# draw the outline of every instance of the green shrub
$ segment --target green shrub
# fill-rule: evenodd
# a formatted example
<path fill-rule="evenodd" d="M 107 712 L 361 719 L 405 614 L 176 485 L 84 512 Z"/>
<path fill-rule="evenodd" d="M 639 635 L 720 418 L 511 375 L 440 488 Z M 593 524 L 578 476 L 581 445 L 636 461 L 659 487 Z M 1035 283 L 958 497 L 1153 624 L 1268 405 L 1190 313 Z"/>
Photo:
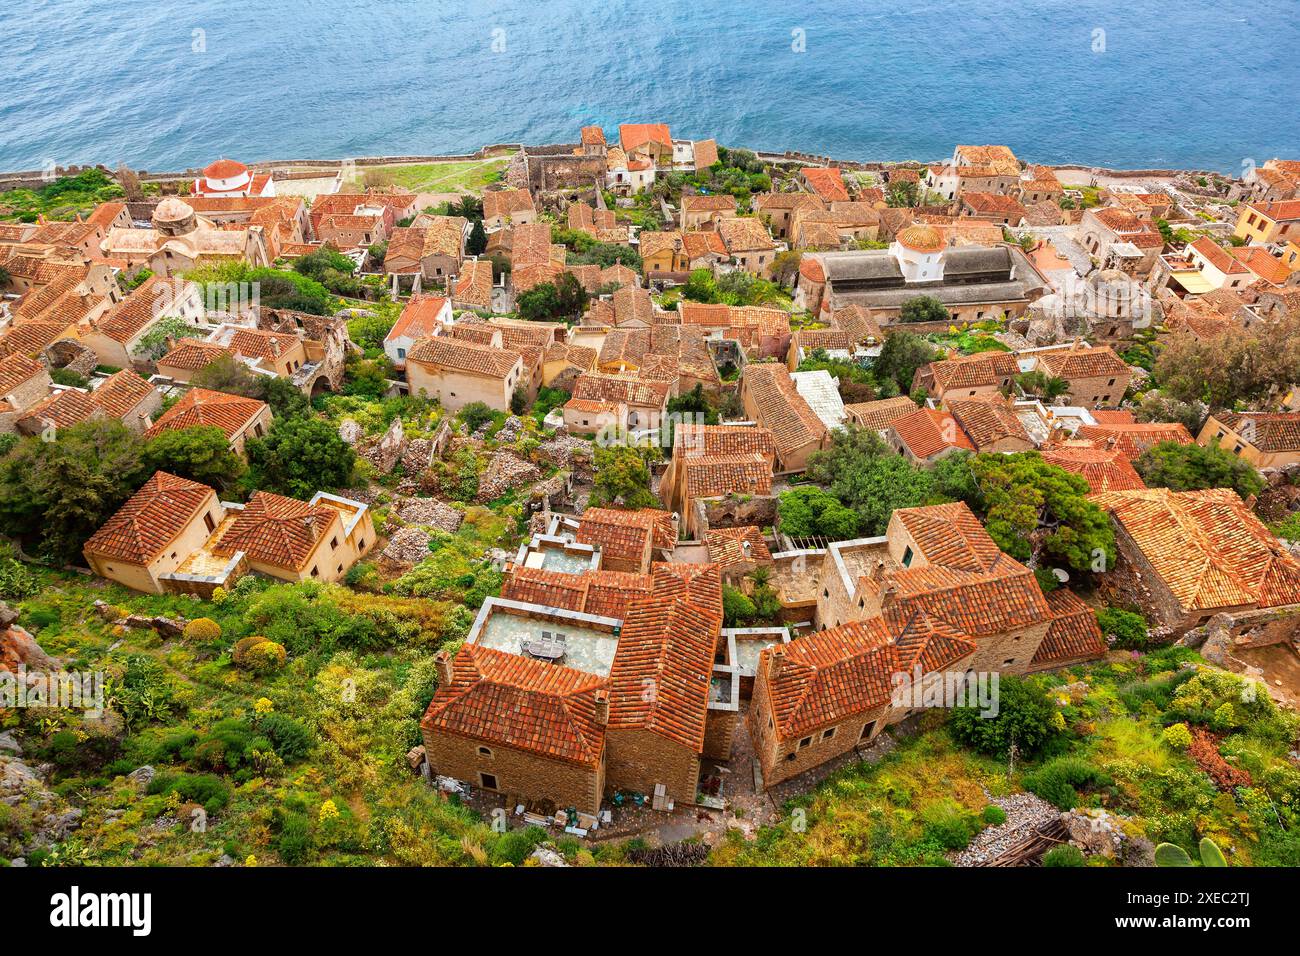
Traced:
<path fill-rule="evenodd" d="M 743 626 L 753 620 L 757 614 L 757 609 L 753 601 L 741 591 L 728 585 L 723 585 L 723 601 L 724 621 L 727 627 Z"/>
<path fill-rule="evenodd" d="M 1167 745 L 1176 750 L 1185 751 L 1189 748 L 1192 742 L 1192 735 L 1186 723 L 1180 722 L 1167 726 L 1162 733 L 1162 739 Z"/>
<path fill-rule="evenodd" d="M 10 557 L 0 559 L 0 598 L 7 600 L 21 600 L 36 594 L 39 589 L 36 579 L 22 562 Z"/>
<path fill-rule="evenodd" d="M 1063 844 L 1048 851 L 1042 858 L 1042 866 L 1047 867 L 1081 867 L 1086 865 L 1084 855 L 1078 848 L 1068 844 Z"/>
<path fill-rule="evenodd" d="M 1006 813 L 1001 807 L 994 804 L 990 804 L 984 808 L 982 815 L 982 819 L 985 824 L 992 825 L 999 825 L 1005 823 L 1007 819 Z"/>
<path fill-rule="evenodd" d="M 219 640 L 222 634 L 222 629 L 216 621 L 206 617 L 201 617 L 191 621 L 184 627 L 183 636 L 186 640 L 204 643 Z"/>
<path fill-rule="evenodd" d="M 1139 614 L 1117 608 L 1107 607 L 1097 613 L 1098 623 L 1104 636 L 1114 635 L 1116 639 L 1115 646 L 1125 649 L 1141 650 L 1147 648 L 1150 638 L 1145 619 Z"/>
<path fill-rule="evenodd" d="M 979 707 L 957 707 L 952 712 L 947 726 L 957 741 L 983 752 L 999 756 L 1007 754 L 1013 739 L 1021 755 L 1035 754 L 1060 733 L 1061 719 L 1053 704 L 1039 682 L 1033 679 L 1003 676 L 999 681 L 998 714 L 988 718 Z"/>
<path fill-rule="evenodd" d="M 279 834 L 275 844 L 277 851 L 284 863 L 291 866 L 300 864 L 307 859 L 311 837 L 311 828 L 309 818 L 304 813 L 290 812 L 284 814 L 281 822 Z"/>
<path fill-rule="evenodd" d="M 152 795 L 167 795 L 174 792 L 186 801 L 198 803 L 210 814 L 216 814 L 228 804 L 230 796 L 229 788 L 219 777 L 207 774 L 169 773 L 165 772 L 156 775 L 147 788 L 147 792 Z"/>
<path fill-rule="evenodd" d="M 981 828 L 979 818 L 973 813 L 951 799 L 944 799 L 929 805 L 922 809 L 920 816 L 923 826 L 923 840 L 936 844 L 946 850 L 953 851 L 964 849 Z"/>
<path fill-rule="evenodd" d="M 1063 810 L 1070 810 L 1078 805 L 1080 797 L 1079 789 L 1109 787 L 1113 782 L 1109 776 L 1083 758 L 1066 755 L 1049 761 L 1036 770 L 1025 775 L 1023 783 L 1028 790 Z"/>
<path fill-rule="evenodd" d="M 295 719 L 281 714 L 271 713 L 256 718 L 255 723 L 257 730 L 270 741 L 276 754 L 287 763 L 305 758 L 317 742 L 313 732 Z"/>

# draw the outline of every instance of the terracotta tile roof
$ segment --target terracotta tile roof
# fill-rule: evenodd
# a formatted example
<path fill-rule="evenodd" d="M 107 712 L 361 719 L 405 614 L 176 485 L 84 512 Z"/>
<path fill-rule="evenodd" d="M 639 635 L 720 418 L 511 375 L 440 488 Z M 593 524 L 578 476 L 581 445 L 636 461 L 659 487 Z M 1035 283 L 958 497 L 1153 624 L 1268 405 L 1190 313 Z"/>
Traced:
<path fill-rule="evenodd" d="M 679 424 L 674 431 L 674 455 L 699 456 L 760 454 L 771 462 L 776 458 L 776 443 L 771 431 L 766 428 L 740 425 L 710 425 Z"/>
<path fill-rule="evenodd" d="M 48 396 L 29 408 L 22 417 L 25 420 L 34 420 L 43 424 L 51 424 L 57 429 L 69 428 L 91 418 L 99 408 L 89 394 L 76 389 L 67 389 Z"/>
<path fill-rule="evenodd" d="M 586 613 L 625 620 L 634 601 L 650 596 L 654 590 L 654 580 L 651 574 L 597 570 L 583 573 L 588 581 L 584 609 Z"/>
<path fill-rule="evenodd" d="M 1273 202 L 1254 202 L 1246 204 L 1249 208 L 1275 222 L 1287 222 L 1300 221 L 1300 198 Z"/>
<path fill-rule="evenodd" d="M 585 203 L 573 202 L 568 207 L 566 213 L 568 228 L 572 230 L 585 231 L 594 235 L 598 229 L 616 229 L 616 214 L 611 210 L 599 210 Z M 625 233 L 622 239 L 626 240 Z"/>
<path fill-rule="evenodd" d="M 1008 352 L 990 351 L 967 356 L 959 356 L 930 363 L 929 367 L 936 383 L 942 390 L 998 386 L 1002 378 L 1013 377 L 1020 372 L 1014 355 Z"/>
<path fill-rule="evenodd" d="M 825 201 L 841 201 L 851 199 L 844 183 L 840 169 L 833 167 L 803 167 L 800 172 L 804 179 L 815 194 Z"/>
<path fill-rule="evenodd" d="M 826 279 L 825 269 L 820 259 L 804 255 L 800 261 L 800 276 L 808 281 L 816 283 L 824 283 Z"/>
<path fill-rule="evenodd" d="M 677 231 L 642 231 L 638 237 L 640 255 L 644 258 L 650 258 L 663 251 L 676 252 L 682 249 L 682 234 Z"/>
<path fill-rule="evenodd" d="M 1250 444 L 1261 452 L 1286 452 L 1300 450 L 1300 413 L 1291 412 L 1281 413 L 1266 413 L 1258 412 L 1236 413 L 1216 413 L 1216 418 L 1234 432 L 1248 438 Z"/>
<path fill-rule="evenodd" d="M 960 400 L 945 400 L 945 406 L 958 423 L 977 450 L 983 450 L 1005 439 L 1017 439 L 1032 444 L 1029 434 L 1015 412 L 1001 401 Z"/>
<path fill-rule="evenodd" d="M 724 496 L 730 494 L 766 495 L 771 493 L 772 476 L 772 464 L 768 457 L 757 454 L 740 454 L 736 455 L 711 455 L 703 457 L 686 456 L 680 465 L 684 474 L 687 498 L 692 499 Z"/>
<path fill-rule="evenodd" d="M 457 302 L 485 309 L 491 308 L 491 296 L 493 283 L 492 264 L 489 260 L 475 260 L 463 262 L 453 292 L 453 298 Z"/>
<path fill-rule="evenodd" d="M 845 411 L 850 420 L 862 426 L 879 431 L 886 429 L 897 419 L 917 410 L 917 405 L 907 396 L 896 396 L 892 398 L 862 403 L 845 404 Z"/>
<path fill-rule="evenodd" d="M 213 553 L 228 556 L 243 550 L 251 561 L 260 562 L 295 571 L 302 570 L 316 548 L 318 542 L 338 524 L 339 512 L 333 508 L 311 505 L 304 501 L 257 490 L 244 508 L 212 547 Z"/>
<path fill-rule="evenodd" d="M 234 331 L 230 340 L 230 347 L 240 355 L 250 358 L 273 360 L 299 345 L 300 339 L 296 334 L 280 333 L 258 329 L 241 327 Z"/>
<path fill-rule="evenodd" d="M 714 563 L 655 562 L 652 566 L 655 596 L 686 600 L 701 610 L 715 622 L 715 628 L 720 628 L 723 617 L 721 569 Z"/>
<path fill-rule="evenodd" d="M 801 637 L 790 643 L 765 649 L 760 656 L 759 671 L 770 673 L 772 655 L 781 655 L 780 674 L 766 682 L 768 702 L 779 739 L 802 736 L 889 704 L 895 689 L 895 675 L 907 673 L 913 662 L 922 662 L 923 672 L 936 671 L 957 663 L 977 649 L 973 642 L 948 628 L 915 614 L 908 618 L 875 617 Z"/>
<path fill-rule="evenodd" d="M 159 470 L 89 539 L 84 548 L 86 553 L 119 559 L 135 565 L 146 565 L 163 551 L 189 524 L 195 515 L 216 493 L 209 487 Z"/>
<path fill-rule="evenodd" d="M 419 271 L 419 264 L 426 257 L 440 255 L 460 260 L 465 228 L 468 221 L 461 217 L 439 216 L 428 216 L 421 219 L 426 225 L 394 228 L 385 254 L 385 271 Z M 398 260 L 410 259 L 414 264 L 404 267 Z"/>
<path fill-rule="evenodd" d="M 968 165 L 988 167 L 992 175 L 1007 176 L 1019 176 L 1020 171 L 1019 163 L 1012 150 L 1004 145 L 957 145 L 956 154 Z"/>
<path fill-rule="evenodd" d="M 681 208 L 683 213 L 717 212 L 734 212 L 738 206 L 735 197 L 728 194 L 711 194 L 709 195 L 684 195 L 681 200 Z"/>
<path fill-rule="evenodd" d="M 959 448 L 974 451 L 976 447 L 967 436 L 953 416 L 947 412 L 929 408 L 920 408 L 893 421 L 889 426 L 907 449 L 918 459 L 926 459 L 946 449 Z"/>
<path fill-rule="evenodd" d="M 682 745 L 699 754 L 703 750 L 713 662 L 719 622 L 688 600 L 654 597 L 633 601 L 623 626 L 609 676 L 610 709 L 609 729 L 643 729 Z"/>
<path fill-rule="evenodd" d="M 605 729 L 596 719 L 595 693 L 604 688 L 605 679 L 594 674 L 472 644 L 463 645 L 452 661 L 452 682 L 438 688 L 422 720 L 422 729 L 449 733 L 596 769 L 604 753 Z"/>
<path fill-rule="evenodd" d="M 209 425 L 219 427 L 228 439 L 232 439 L 262 413 L 268 406 L 264 402 L 235 395 L 198 388 L 192 388 L 174 405 L 161 416 L 146 433 L 146 437 L 152 438 L 164 431 Z"/>
<path fill-rule="evenodd" d="M 1090 412 L 1097 424 L 1136 424 L 1136 419 L 1132 411 L 1120 409 L 1107 410 L 1103 409 L 1095 409 Z"/>
<path fill-rule="evenodd" d="M 753 564 L 772 564 L 772 556 L 761 530 L 753 525 L 744 527 L 712 529 L 706 531 L 704 536 L 710 562 L 718 565 L 724 572 L 733 567 L 741 567 Z M 749 553 L 745 551 L 744 544 L 749 543 Z"/>
<path fill-rule="evenodd" d="M 44 366 L 23 354 L 15 353 L 0 359 L 0 399 L 8 395 L 16 389 L 33 378 L 45 372 Z"/>
<path fill-rule="evenodd" d="M 671 387 L 670 383 L 659 381 L 647 381 L 628 376 L 585 373 L 577 377 L 571 397 L 611 402 L 622 402 L 631 406 L 663 409 L 666 405 Z"/>
<path fill-rule="evenodd" d="M 91 394 L 94 403 L 104 410 L 105 414 L 114 418 L 123 419 L 137 408 L 139 404 L 151 395 L 154 389 L 150 383 L 131 369 L 124 369 L 112 375 L 98 386 Z"/>
<path fill-rule="evenodd" d="M 620 144 L 623 151 L 629 152 L 649 143 L 655 143 L 671 149 L 672 143 L 669 126 L 665 124 L 623 124 L 619 126 Z"/>
<path fill-rule="evenodd" d="M 758 219 L 744 217 L 723 219 L 718 222 L 717 229 L 730 253 L 773 250 L 775 246 L 767 229 Z"/>
<path fill-rule="evenodd" d="M 1245 274 L 1249 271 L 1244 264 L 1230 254 L 1221 246 L 1208 237 L 1203 236 L 1188 245 L 1188 249 L 1194 250 L 1218 270 L 1226 275 L 1239 274 Z"/>
<path fill-rule="evenodd" d="M 155 308 L 163 294 L 161 290 L 168 280 L 158 276 L 153 276 L 143 283 L 95 324 L 96 331 L 121 344 L 126 344 L 158 318 Z"/>
<path fill-rule="evenodd" d="M 746 366 L 742 376 L 742 390 L 748 393 L 754 405 L 757 419 L 762 426 L 770 430 L 779 451 L 786 454 L 822 441 L 827 431 L 825 425 L 798 391 L 786 367 L 777 363 L 754 363 Z"/>
<path fill-rule="evenodd" d="M 203 340 L 186 338 L 181 340 L 156 363 L 159 369 L 167 368 L 196 371 L 205 368 L 213 362 L 225 356 L 233 356 L 234 350 L 225 346 Z"/>
<path fill-rule="evenodd" d="M 534 202 L 530 192 L 525 189 L 489 190 L 483 194 L 484 217 L 488 219 L 494 219 L 498 217 L 509 217 L 521 212 L 535 212 Z"/>
<path fill-rule="evenodd" d="M 1134 461 L 1147 449 L 1161 442 L 1172 441 L 1182 444 L 1193 444 L 1193 438 L 1182 423 L 1144 423 L 1118 424 L 1081 425 L 1075 434 L 1077 438 L 1090 439 L 1104 447 L 1116 449 L 1130 461 Z"/>
<path fill-rule="evenodd" d="M 606 141 L 603 129 L 599 126 L 585 126 L 581 128 L 581 143 L 589 145 L 604 145 Z"/>
<path fill-rule="evenodd" d="M 546 348 L 544 355 L 544 361 L 548 363 L 562 361 L 584 371 L 588 371 L 595 367 L 598 355 L 595 349 L 585 346 L 561 343 L 553 343 Z"/>
<path fill-rule="evenodd" d="M 646 553 L 647 541 L 651 548 L 671 548 L 676 539 L 671 513 L 656 509 L 625 510 L 601 508 L 588 508 L 581 516 L 575 539 L 580 543 L 598 546 L 606 557 L 621 560 L 640 560 Z"/>
<path fill-rule="evenodd" d="M 719 162 L 718 148 L 715 139 L 707 139 L 693 142 L 694 162 L 697 169 L 707 168 Z"/>
<path fill-rule="evenodd" d="M 34 321 L 30 322 L 14 322 L 0 337 L 0 355 L 20 354 L 31 357 L 35 357 L 50 345 L 64 336 L 69 327 L 58 321 L 51 322 Z"/>
<path fill-rule="evenodd" d="M 1089 498 L 1113 516 L 1186 612 L 1236 606 L 1276 607 L 1300 602 L 1300 564 L 1249 510 L 1231 488 L 1176 492 L 1164 488 L 1095 494 Z"/>
<path fill-rule="evenodd" d="M 1042 446 L 1040 453 L 1044 460 L 1065 470 L 1085 477 L 1092 492 L 1131 490 L 1145 488 L 1144 483 L 1128 459 L 1121 451 L 1096 447 L 1089 441 L 1073 441 Z"/>
<path fill-rule="evenodd" d="M 1045 595 L 1053 620 L 1032 659 L 1032 665 L 1057 666 L 1068 662 L 1098 658 L 1106 653 L 1107 647 L 1094 611 L 1072 592 L 1064 588 L 1058 588 Z"/>
<path fill-rule="evenodd" d="M 481 375 L 489 378 L 506 379 L 521 361 L 521 354 L 516 351 L 495 348 L 470 341 L 464 341 L 448 336 L 439 336 L 418 340 L 407 354 L 407 363 Z"/>
<path fill-rule="evenodd" d="M 1241 262 L 1248 270 L 1271 284 L 1281 286 L 1286 284 L 1292 271 L 1265 248 L 1254 246 L 1228 249 L 1228 254 Z"/>
<path fill-rule="evenodd" d="M 718 232 L 711 230 L 705 231 L 688 231 L 681 235 L 683 251 L 688 260 L 692 261 L 709 256 L 727 257 L 728 253 L 721 236 Z"/>
<path fill-rule="evenodd" d="M 1015 223 L 1025 214 L 1024 206 L 1018 201 L 1012 197 L 1001 194 L 971 191 L 961 193 L 962 202 L 980 214 L 993 214 L 1005 217 L 1011 217 Z"/>
<path fill-rule="evenodd" d="M 542 264 L 552 261 L 551 225 L 544 223 L 530 223 L 511 226 L 511 239 L 510 256 L 512 267 L 516 268 L 527 265 Z"/>

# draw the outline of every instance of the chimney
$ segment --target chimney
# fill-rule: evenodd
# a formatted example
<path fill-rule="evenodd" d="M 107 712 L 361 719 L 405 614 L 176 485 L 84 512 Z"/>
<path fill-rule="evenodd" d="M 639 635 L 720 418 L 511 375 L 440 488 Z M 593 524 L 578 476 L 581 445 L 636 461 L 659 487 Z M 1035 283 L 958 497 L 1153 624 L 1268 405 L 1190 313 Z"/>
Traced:
<path fill-rule="evenodd" d="M 603 726 L 607 726 L 609 719 L 609 693 L 607 689 L 602 688 L 594 692 L 594 719 L 597 724 Z"/>
<path fill-rule="evenodd" d="M 783 645 L 778 644 L 769 649 L 768 666 L 768 676 L 770 682 L 779 679 L 783 670 L 786 651 Z"/>
<path fill-rule="evenodd" d="M 881 581 L 883 577 L 885 566 L 883 559 L 878 559 L 872 568 L 870 574 L 870 580 L 874 583 Z"/>
<path fill-rule="evenodd" d="M 1072 351 L 1076 351 L 1082 348 L 1083 344 L 1081 337 L 1077 336 L 1073 339 L 1070 349 Z"/>
<path fill-rule="evenodd" d="M 1244 503 L 1247 511 L 1254 512 L 1257 500 L 1257 495 L 1251 494 L 1246 499 Z"/>
<path fill-rule="evenodd" d="M 752 549 L 752 543 L 748 540 L 742 539 L 741 545 L 744 556 L 748 559 L 751 555 Z"/>
<path fill-rule="evenodd" d="M 435 657 L 435 664 L 437 672 L 438 684 L 441 687 L 449 686 L 453 680 L 452 656 L 448 651 L 444 650 L 438 653 Z"/>
<path fill-rule="evenodd" d="M 273 357 L 279 357 L 281 353 L 281 347 L 278 338 L 272 337 L 270 341 L 270 345 Z"/>

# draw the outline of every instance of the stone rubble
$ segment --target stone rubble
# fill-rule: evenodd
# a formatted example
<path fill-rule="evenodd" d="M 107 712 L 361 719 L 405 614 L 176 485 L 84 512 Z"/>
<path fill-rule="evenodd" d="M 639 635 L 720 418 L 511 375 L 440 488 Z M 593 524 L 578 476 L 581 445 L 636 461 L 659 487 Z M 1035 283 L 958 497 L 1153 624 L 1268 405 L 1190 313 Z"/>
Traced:
<path fill-rule="evenodd" d="M 463 514 L 448 504 L 432 498 L 413 497 L 402 500 L 394 512 L 400 520 L 409 524 L 431 527 L 451 533 L 455 533 L 463 521 Z"/>
<path fill-rule="evenodd" d="M 1037 828 L 1056 819 L 1061 813 L 1056 807 L 1032 793 L 1018 793 L 993 799 L 991 803 L 1000 807 L 1008 816 L 1004 823 L 986 827 L 975 837 L 967 848 L 952 856 L 951 860 L 955 866 L 974 866 L 983 864 L 997 857 L 1025 839 Z"/>
<path fill-rule="evenodd" d="M 494 454 L 485 468 L 480 478 L 477 500 L 482 503 L 488 502 L 500 497 L 513 489 L 534 483 L 541 478 L 541 472 L 537 467 L 507 452 L 499 451 Z"/>
<path fill-rule="evenodd" d="M 413 565 L 429 556 L 428 543 L 430 539 L 429 532 L 417 527 L 407 526 L 397 531 L 390 537 L 389 542 L 381 554 L 381 558 L 386 562 L 396 565 Z"/>

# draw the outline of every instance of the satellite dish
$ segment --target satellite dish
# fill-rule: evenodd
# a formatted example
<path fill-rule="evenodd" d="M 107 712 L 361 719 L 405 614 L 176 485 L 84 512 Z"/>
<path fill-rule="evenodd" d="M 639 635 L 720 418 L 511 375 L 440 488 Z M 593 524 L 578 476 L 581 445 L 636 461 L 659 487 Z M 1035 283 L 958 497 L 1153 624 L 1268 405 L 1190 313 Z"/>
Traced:
<path fill-rule="evenodd" d="M 1062 584 L 1068 583 L 1070 579 L 1068 572 L 1061 568 L 1053 568 L 1052 572 L 1059 582 Z"/>

